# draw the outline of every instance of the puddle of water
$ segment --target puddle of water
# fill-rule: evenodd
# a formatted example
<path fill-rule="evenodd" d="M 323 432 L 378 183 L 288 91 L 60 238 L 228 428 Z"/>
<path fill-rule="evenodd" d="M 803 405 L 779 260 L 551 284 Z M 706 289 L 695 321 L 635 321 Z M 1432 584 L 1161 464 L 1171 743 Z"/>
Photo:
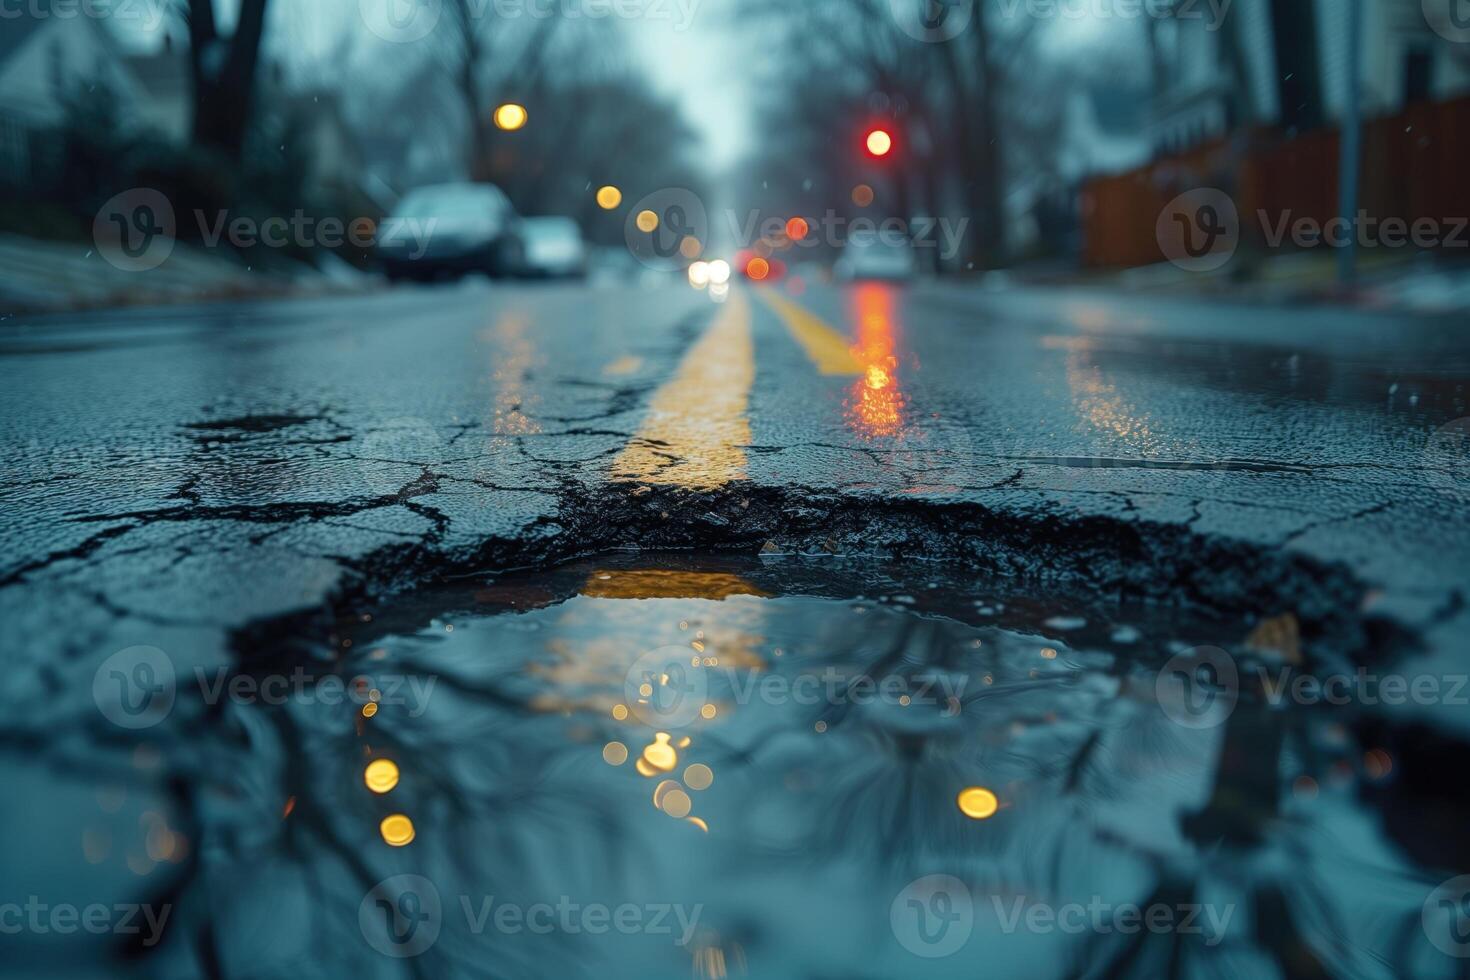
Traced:
<path fill-rule="evenodd" d="M 361 976 L 874 977 L 1252 975 L 1432 975 L 1458 965 L 1429 944 L 1420 917 L 1437 878 L 1412 866 L 1379 821 L 1396 758 L 1366 746 L 1352 716 L 1278 710 L 1244 699 L 1233 709 L 1159 685 L 1158 666 L 1182 650 L 1244 628 L 1119 606 L 979 591 L 973 580 L 922 567 L 894 570 L 819 561 L 637 557 L 444 586 L 339 623 L 336 680 L 347 699 L 294 697 L 278 705 L 225 703 L 192 745 L 164 825 L 187 828 L 192 850 L 172 886 L 183 920 L 208 924 L 226 973 L 353 972 Z M 1295 634 L 1279 623 L 1258 631 L 1294 657 Z"/>

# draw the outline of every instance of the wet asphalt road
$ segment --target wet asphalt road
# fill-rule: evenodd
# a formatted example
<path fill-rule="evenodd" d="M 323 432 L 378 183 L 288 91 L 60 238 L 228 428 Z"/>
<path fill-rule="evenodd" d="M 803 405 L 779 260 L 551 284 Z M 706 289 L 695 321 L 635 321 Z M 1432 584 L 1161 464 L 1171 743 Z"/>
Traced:
<path fill-rule="evenodd" d="M 1323 310 L 1275 310 L 1079 292 L 998 292 L 922 283 L 908 288 L 736 289 L 723 305 L 687 288 L 653 290 L 471 285 L 363 297 L 53 317 L 0 324 L 5 519 L 0 591 L 6 673 L 0 731 L 14 793 L 44 802 L 0 817 L 10 873 L 16 887 L 82 903 L 135 892 L 132 878 L 66 879 L 95 789 L 57 777 L 90 756 L 99 725 L 141 772 L 158 761 L 100 722 L 92 684 L 106 658 L 138 644 L 165 650 L 177 671 L 335 654 L 349 641 L 343 622 L 363 601 L 439 577 L 553 563 L 576 555 L 642 547 L 933 558 L 1046 595 L 1048 586 L 1201 607 L 1237 643 L 1263 619 L 1295 618 L 1310 662 L 1392 660 L 1403 673 L 1454 672 L 1461 653 L 1470 552 L 1463 446 L 1433 435 L 1464 416 L 1470 345 L 1454 322 Z M 1464 709 L 1422 704 L 1437 723 L 1462 729 Z"/>
<path fill-rule="evenodd" d="M 1001 571 L 1077 573 L 1101 583 L 1210 602 L 1262 616 L 1291 612 L 1310 622 L 1346 597 L 1448 651 L 1470 567 L 1462 471 L 1435 453 L 1434 431 L 1464 415 L 1470 343 L 1450 320 L 1408 320 L 1331 310 L 1278 310 L 1075 292 L 993 292 L 935 284 L 736 292 L 723 307 L 687 287 L 657 290 L 464 286 L 353 298 L 13 320 L 1 330 L 5 521 L 0 614 L 10 625 L 11 697 L 38 690 L 48 663 L 87 661 L 134 642 L 188 649 L 207 659 L 225 656 L 233 630 L 324 604 L 341 593 L 403 585 L 447 564 L 522 563 L 607 545 L 726 545 L 840 552 L 943 553 L 948 546 L 914 531 L 911 522 L 962 504 L 1017 540 L 956 556 Z M 782 492 L 774 511 L 854 509 L 838 533 L 822 534 L 819 521 L 743 525 L 717 507 L 768 488 Z M 596 512 L 636 505 L 607 540 Z M 1312 596 L 1312 578 L 1333 580 L 1330 593 Z"/>

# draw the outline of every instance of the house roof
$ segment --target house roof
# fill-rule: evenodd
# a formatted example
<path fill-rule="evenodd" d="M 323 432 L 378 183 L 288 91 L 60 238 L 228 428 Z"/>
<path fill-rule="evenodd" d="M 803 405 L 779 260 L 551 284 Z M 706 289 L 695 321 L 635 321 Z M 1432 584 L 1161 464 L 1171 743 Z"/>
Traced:
<path fill-rule="evenodd" d="M 13 20 L 7 20 L 4 31 L 0 31 L 0 64 L 2 64 L 23 47 L 34 35 L 38 34 L 45 23 L 43 18 L 24 16 Z"/>

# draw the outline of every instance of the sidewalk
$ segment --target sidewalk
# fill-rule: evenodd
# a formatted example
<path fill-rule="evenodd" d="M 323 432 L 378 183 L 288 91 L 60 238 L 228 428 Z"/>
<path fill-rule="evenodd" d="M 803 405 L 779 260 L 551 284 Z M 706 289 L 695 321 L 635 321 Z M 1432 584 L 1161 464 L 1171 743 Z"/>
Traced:
<path fill-rule="evenodd" d="M 1360 261 L 1358 283 L 1350 288 L 1338 285 L 1335 253 L 1283 255 L 1254 261 L 1249 277 L 1242 278 L 1236 262 L 1214 272 L 1191 272 L 1167 262 L 1149 266 L 1115 270 L 1063 269 L 1054 265 L 1019 268 L 1003 274 L 1008 285 L 1075 285 L 1159 295 L 1206 297 L 1217 300 L 1278 305 L 1311 304 L 1338 304 L 1369 310 L 1431 315 L 1470 311 L 1470 262 L 1453 263 L 1424 259 L 1378 258 L 1369 254 Z"/>
<path fill-rule="evenodd" d="M 214 299 L 293 295 L 363 290 L 377 281 L 333 258 L 330 272 L 302 264 L 292 272 L 252 270 L 229 259 L 180 243 L 162 265 L 145 273 L 120 269 L 105 261 L 88 243 L 54 242 L 0 233 L 0 316 L 21 312 L 51 312 L 108 307 L 162 304 Z"/>

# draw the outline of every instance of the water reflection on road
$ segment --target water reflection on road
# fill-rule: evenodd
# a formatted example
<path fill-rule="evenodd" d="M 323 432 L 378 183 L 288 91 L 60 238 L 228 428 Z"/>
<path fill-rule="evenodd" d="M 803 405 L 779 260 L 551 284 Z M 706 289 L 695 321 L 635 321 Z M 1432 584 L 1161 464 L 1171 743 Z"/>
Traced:
<path fill-rule="evenodd" d="M 433 590 L 339 622 L 332 676 L 359 696 L 348 703 L 225 704 L 162 763 L 181 787 L 153 833 L 162 861 L 188 840 L 171 887 L 184 928 L 207 929 L 192 951 L 240 972 L 378 976 L 935 976 L 1385 975 L 1450 969 L 1418 925 L 1425 897 L 1445 875 L 1413 863 L 1434 842 L 1405 846 L 1395 741 L 1356 715 L 1278 709 L 1243 696 L 1221 715 L 1207 698 L 1171 703 L 1156 668 L 1185 647 L 1210 641 L 1248 655 L 1301 656 L 1295 624 L 1280 619 L 1254 629 L 993 590 L 936 570 L 680 557 L 605 560 Z M 1452 799 L 1416 799 L 1414 813 L 1438 814 Z"/>

